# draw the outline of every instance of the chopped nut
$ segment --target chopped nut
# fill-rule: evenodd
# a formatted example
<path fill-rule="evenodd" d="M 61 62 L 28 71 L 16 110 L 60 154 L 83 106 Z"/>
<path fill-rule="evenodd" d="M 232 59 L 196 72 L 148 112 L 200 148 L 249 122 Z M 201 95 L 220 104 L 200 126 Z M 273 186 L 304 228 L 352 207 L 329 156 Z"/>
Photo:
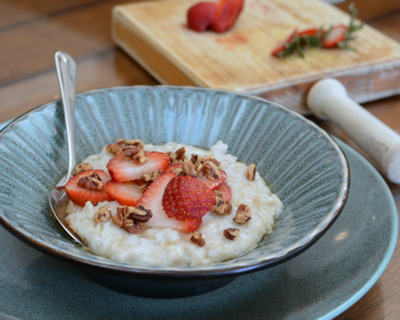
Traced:
<path fill-rule="evenodd" d="M 250 220 L 251 218 L 251 211 L 248 205 L 242 204 L 238 207 L 237 213 L 233 219 L 234 222 L 238 224 L 244 224 Z"/>
<path fill-rule="evenodd" d="M 191 242 L 200 247 L 203 247 L 205 244 L 206 243 L 204 238 L 203 237 L 201 233 L 196 233 L 198 232 L 194 233 L 193 234 L 190 240 L 191 240 Z"/>
<path fill-rule="evenodd" d="M 115 143 L 113 144 L 107 145 L 106 150 L 111 153 L 114 154 L 118 154 L 128 149 L 133 149 L 136 153 L 144 148 L 144 144 L 141 140 L 137 139 L 132 139 L 128 140 L 122 139 L 117 139 Z"/>
<path fill-rule="evenodd" d="M 129 148 L 124 151 L 125 158 L 126 157 L 132 160 L 136 163 L 142 164 L 147 161 L 148 158 L 143 150 L 139 150 L 134 148 Z"/>
<path fill-rule="evenodd" d="M 99 208 L 95 214 L 94 218 L 95 222 L 100 223 L 104 223 L 110 220 L 111 218 L 111 212 L 110 208 L 108 204 L 106 204 Z"/>
<path fill-rule="evenodd" d="M 191 162 L 196 165 L 199 159 L 199 156 L 196 154 L 192 154 L 191 157 Z"/>
<path fill-rule="evenodd" d="M 191 176 L 196 177 L 197 173 L 195 167 L 195 166 L 192 162 L 186 161 L 184 162 L 183 163 L 182 170 L 183 174 L 187 176 Z"/>
<path fill-rule="evenodd" d="M 78 179 L 77 183 L 79 186 L 88 190 L 96 191 L 100 191 L 104 190 L 104 185 L 100 177 L 96 172 L 92 172 L 92 173 L 85 175 L 84 175 Z"/>
<path fill-rule="evenodd" d="M 139 187 L 141 192 L 144 192 L 151 184 L 153 182 L 162 174 L 162 172 L 161 170 L 157 170 L 153 172 L 150 175 L 148 174 L 143 175 L 140 180 L 141 180 L 142 183 L 141 184 Z"/>
<path fill-rule="evenodd" d="M 230 201 L 225 202 L 223 198 L 222 193 L 216 190 L 214 190 L 214 191 L 216 202 L 212 210 L 212 212 L 213 212 L 219 215 L 227 215 L 231 213 L 233 208 L 232 209 L 232 205 Z"/>
<path fill-rule="evenodd" d="M 240 230 L 236 228 L 228 228 L 224 230 L 223 233 L 226 238 L 230 240 L 234 240 L 240 233 Z"/>
<path fill-rule="evenodd" d="M 249 181 L 254 181 L 256 174 L 256 165 L 253 163 L 251 163 L 248 167 L 247 169 L 246 176 Z"/>
<path fill-rule="evenodd" d="M 226 202 L 225 202 L 221 205 L 213 208 L 212 211 L 213 212 L 219 215 L 227 215 L 231 213 L 232 211 L 232 205 L 230 201 Z"/>
<path fill-rule="evenodd" d="M 212 161 L 206 161 L 204 164 L 203 170 L 207 179 L 213 181 L 220 179 L 222 176 L 220 170 L 216 164 Z"/>
<path fill-rule="evenodd" d="M 170 162 L 172 163 L 176 162 L 176 153 L 174 152 L 168 152 L 169 158 L 170 158 Z"/>
<path fill-rule="evenodd" d="M 145 223 L 149 221 L 152 217 L 153 215 L 151 211 L 152 210 L 147 209 L 142 206 L 138 206 L 140 207 L 128 207 L 128 217 L 137 223 Z"/>
<path fill-rule="evenodd" d="M 182 147 L 180 148 L 175 152 L 176 156 L 176 160 L 185 160 L 186 158 L 185 159 L 185 154 L 186 150 L 185 147 Z"/>
<path fill-rule="evenodd" d="M 85 171 L 92 170 L 93 168 L 93 166 L 91 164 L 87 163 L 80 163 L 73 169 L 72 174 L 74 176 L 78 175 L 80 173 Z"/>

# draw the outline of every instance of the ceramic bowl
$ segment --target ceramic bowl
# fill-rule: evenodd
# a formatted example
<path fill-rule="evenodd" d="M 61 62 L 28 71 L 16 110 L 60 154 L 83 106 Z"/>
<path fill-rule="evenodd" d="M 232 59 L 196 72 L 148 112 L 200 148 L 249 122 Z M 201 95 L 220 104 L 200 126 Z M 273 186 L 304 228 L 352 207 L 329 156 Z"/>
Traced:
<path fill-rule="evenodd" d="M 205 292 L 222 286 L 241 274 L 272 266 L 295 256 L 315 242 L 329 227 L 339 214 L 346 200 L 349 176 L 347 162 L 341 150 L 328 134 L 301 116 L 283 107 L 263 99 L 225 91 L 185 87 L 161 86 L 151 87 L 140 86 L 98 90 L 78 95 L 76 103 L 76 137 L 78 161 L 101 150 L 104 145 L 111 143 L 117 138 L 140 138 L 146 143 L 161 144 L 171 141 L 207 148 L 220 139 L 229 145 L 229 152 L 246 164 L 257 162 L 257 170 L 283 202 L 283 210 L 273 232 L 251 251 L 235 259 L 226 262 L 196 267 L 150 267 L 137 264 L 118 263 L 93 254 L 68 239 L 51 218 L 47 200 L 48 193 L 66 172 L 67 151 L 63 113 L 60 101 L 55 101 L 37 108 L 13 121 L 0 133 L 0 185 L 0 221 L 10 231 L 31 245 L 47 253 L 77 264 L 98 281 L 115 289 L 138 295 L 166 297 L 188 296 Z"/>

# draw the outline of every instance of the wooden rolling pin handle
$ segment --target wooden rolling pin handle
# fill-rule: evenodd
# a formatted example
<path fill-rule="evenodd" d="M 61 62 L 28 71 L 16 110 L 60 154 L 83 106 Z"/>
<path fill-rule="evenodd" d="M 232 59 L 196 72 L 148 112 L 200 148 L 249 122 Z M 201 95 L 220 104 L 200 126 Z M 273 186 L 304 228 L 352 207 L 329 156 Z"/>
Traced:
<path fill-rule="evenodd" d="M 309 110 L 317 116 L 321 118 L 327 118 L 333 121 L 347 133 L 372 159 L 389 180 L 395 183 L 400 183 L 400 135 L 390 128 L 349 97 L 345 88 L 340 82 L 334 79 L 327 78 L 319 81 L 312 87 L 307 96 L 307 102 Z"/>

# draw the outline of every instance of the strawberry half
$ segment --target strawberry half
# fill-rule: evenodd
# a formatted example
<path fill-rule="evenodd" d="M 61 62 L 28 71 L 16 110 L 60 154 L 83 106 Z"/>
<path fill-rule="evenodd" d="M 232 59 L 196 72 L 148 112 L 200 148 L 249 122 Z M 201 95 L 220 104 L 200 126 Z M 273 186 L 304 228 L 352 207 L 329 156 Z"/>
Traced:
<path fill-rule="evenodd" d="M 187 19 L 188 27 L 193 30 L 197 32 L 201 32 L 205 31 L 214 19 L 215 14 L 217 10 L 217 5 L 212 2 L 200 2 L 190 7 L 187 13 Z"/>
<path fill-rule="evenodd" d="M 322 47 L 325 48 L 331 48 L 338 47 L 340 42 L 342 42 L 346 40 L 347 36 L 348 26 L 347 26 L 343 24 L 340 24 L 333 27 L 324 38 L 322 42 Z"/>
<path fill-rule="evenodd" d="M 127 182 L 119 183 L 114 181 L 110 181 L 106 184 L 105 189 L 108 195 L 114 200 L 123 205 L 132 206 L 136 206 L 139 198 L 141 197 L 142 193 L 140 190 L 140 186 L 133 182 Z"/>
<path fill-rule="evenodd" d="M 168 217 L 165 212 L 162 205 L 162 201 L 165 189 L 168 184 L 173 178 L 177 177 L 176 173 L 170 172 L 166 172 L 156 179 L 145 191 L 140 199 L 139 198 L 138 204 L 143 206 L 143 207 L 151 210 L 153 217 L 144 225 L 150 227 L 171 228 L 179 231 L 187 233 L 192 232 L 196 230 L 200 227 L 201 223 L 201 219 L 189 219 L 185 221 L 181 221 Z"/>
<path fill-rule="evenodd" d="M 105 171 L 101 170 L 88 170 L 81 173 L 70 179 L 65 186 L 65 190 L 70 200 L 76 204 L 80 206 L 84 206 L 87 201 L 91 202 L 95 205 L 100 202 L 107 201 L 111 200 L 104 187 L 102 191 L 89 190 L 85 188 L 78 185 L 78 180 L 84 176 L 95 173 L 99 176 L 103 186 L 111 179 Z"/>
<path fill-rule="evenodd" d="M 129 158 L 123 153 L 118 154 L 111 159 L 107 164 L 107 168 L 113 180 L 117 182 L 123 182 L 135 180 L 140 179 L 143 175 L 152 173 L 158 170 L 164 171 L 169 164 L 170 159 L 168 154 L 160 152 L 146 152 L 147 160 L 143 164 L 139 164 L 135 162 Z"/>
<path fill-rule="evenodd" d="M 196 178 L 188 176 L 178 176 L 171 179 L 171 180 L 166 187 L 162 200 L 162 205 L 168 217 L 183 221 L 190 219 L 200 219 L 214 207 L 215 203 L 215 196 L 211 189 L 206 186 L 206 185 Z"/>
<path fill-rule="evenodd" d="M 231 189 L 227 183 L 225 182 L 221 184 L 215 189 L 215 190 L 220 192 L 224 201 L 227 202 L 231 200 Z"/>
<path fill-rule="evenodd" d="M 219 0 L 214 18 L 211 24 L 210 23 L 210 28 L 217 33 L 221 33 L 226 31 L 230 29 L 234 24 L 243 9 L 244 5 L 244 0 Z"/>

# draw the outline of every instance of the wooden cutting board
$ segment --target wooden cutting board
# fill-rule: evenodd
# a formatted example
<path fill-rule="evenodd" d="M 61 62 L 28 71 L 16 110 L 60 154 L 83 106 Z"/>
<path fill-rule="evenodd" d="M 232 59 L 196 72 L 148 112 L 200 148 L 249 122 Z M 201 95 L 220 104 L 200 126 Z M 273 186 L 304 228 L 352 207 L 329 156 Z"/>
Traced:
<path fill-rule="evenodd" d="M 161 0 L 130 3 L 114 7 L 112 18 L 112 32 L 114 41 L 163 84 L 198 86 L 240 91 L 260 96 L 282 104 L 301 113 L 306 113 L 305 104 L 306 93 L 315 81 L 327 76 L 334 77 L 343 82 L 352 97 L 360 103 L 400 93 L 400 44 L 367 25 L 356 34 L 358 38 L 350 43 L 356 50 L 328 50 L 314 49 L 307 51 L 305 58 L 294 56 L 284 59 L 278 59 L 270 55 L 271 50 L 295 29 L 303 29 L 311 27 L 329 26 L 339 23 L 348 23 L 350 19 L 349 15 L 329 4 L 319 0 L 246 0 L 245 7 L 234 27 L 226 33 L 218 34 L 211 32 L 197 33 L 188 29 L 186 25 L 186 13 L 189 7 L 199 0 Z"/>

